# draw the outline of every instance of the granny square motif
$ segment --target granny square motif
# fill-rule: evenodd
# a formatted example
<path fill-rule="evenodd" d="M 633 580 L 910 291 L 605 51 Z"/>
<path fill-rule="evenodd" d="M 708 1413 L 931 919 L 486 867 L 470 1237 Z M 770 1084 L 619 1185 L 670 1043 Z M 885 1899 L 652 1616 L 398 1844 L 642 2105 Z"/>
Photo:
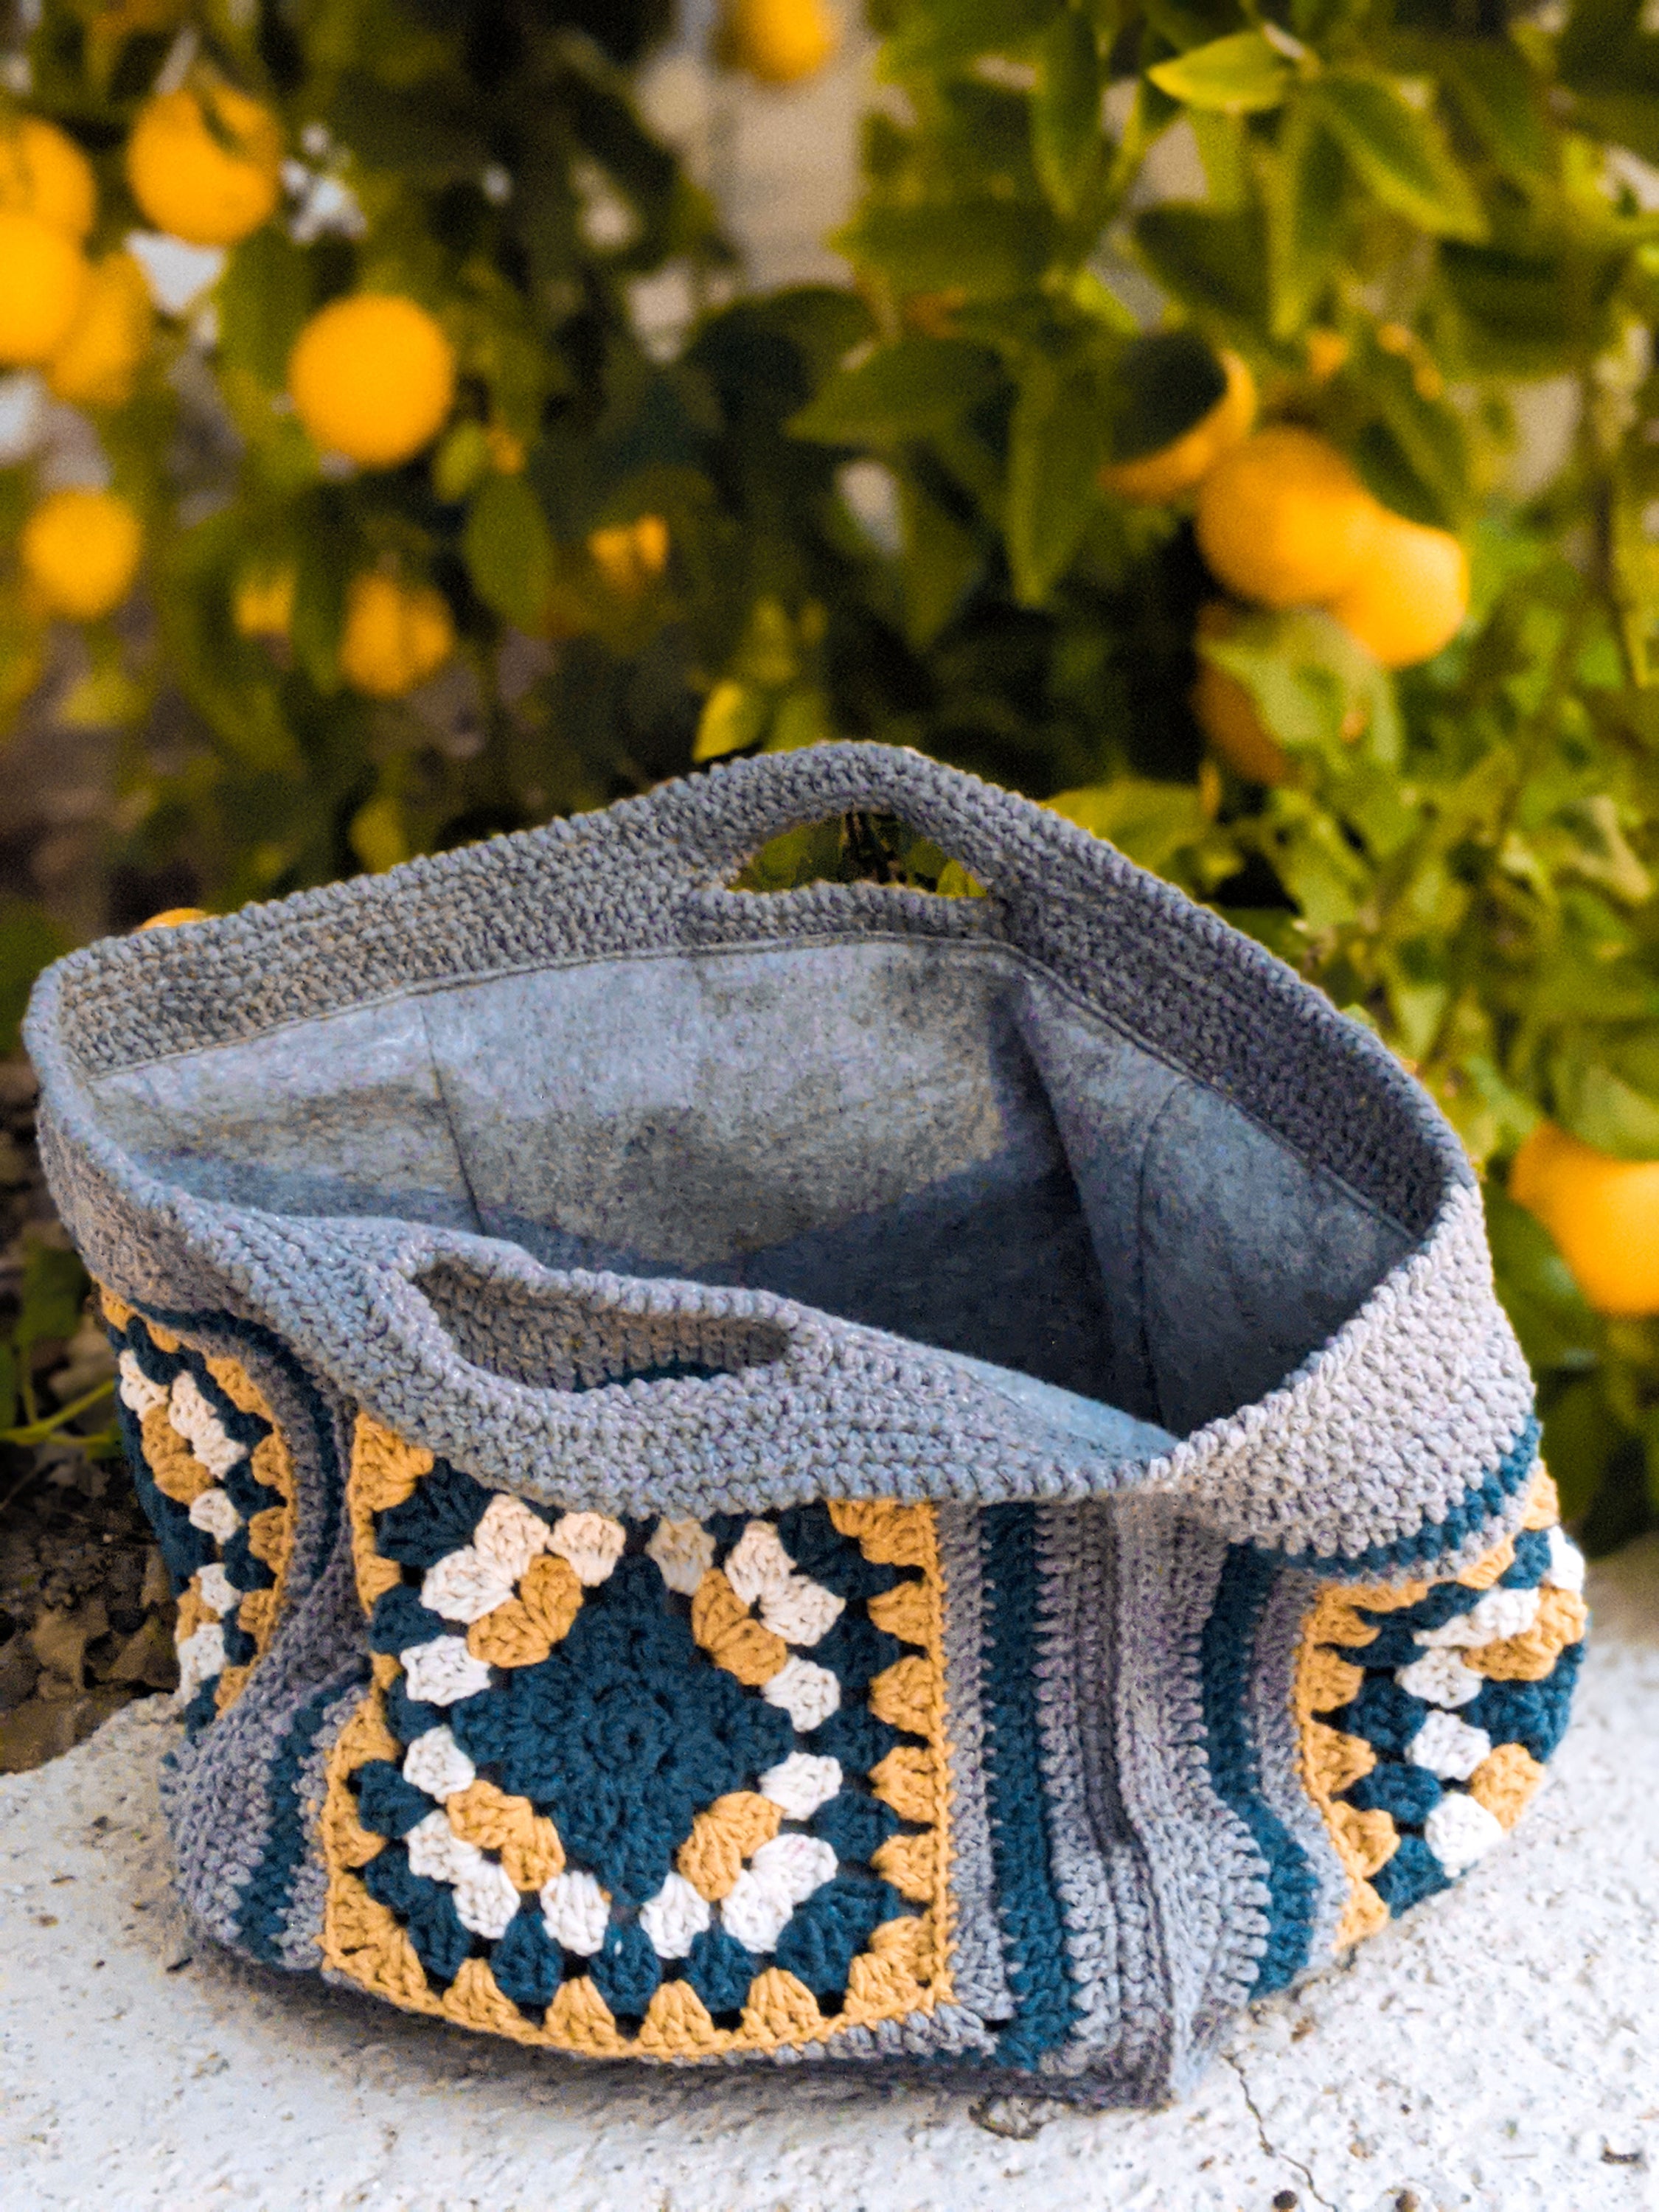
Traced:
<path fill-rule="evenodd" d="M 1106 2104 L 1160 2104 L 1189 2087 L 1236 2016 L 1455 1882 L 1513 1829 L 1563 1735 L 1583 1643 L 1583 1561 L 1560 1529 L 1524 1363 L 1494 1294 L 1475 1177 L 1435 1106 L 1379 1044 L 1257 947 L 1059 818 L 914 756 L 860 744 L 744 762 L 601 812 L 229 917 L 88 948 L 47 971 L 28 1022 L 52 1191 L 104 1292 L 126 1451 L 179 1598 L 183 1741 L 161 1777 L 182 1897 L 204 1933 L 259 1962 L 523 2045 L 617 2062 L 849 2063 Z M 964 863 L 985 897 L 831 884 L 769 897 L 728 888 L 742 860 L 783 829 L 872 807 L 898 813 Z"/>

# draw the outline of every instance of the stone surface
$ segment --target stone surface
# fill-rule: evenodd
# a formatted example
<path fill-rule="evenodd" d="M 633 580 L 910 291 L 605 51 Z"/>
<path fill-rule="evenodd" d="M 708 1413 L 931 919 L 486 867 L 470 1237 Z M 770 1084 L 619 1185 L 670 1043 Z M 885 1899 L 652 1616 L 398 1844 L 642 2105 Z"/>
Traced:
<path fill-rule="evenodd" d="M 1013 2103 L 987 2111 L 946 2092 L 866 2086 L 804 2070 L 706 2076 L 591 2069 L 488 2044 L 319 1987 L 246 1970 L 184 1928 L 172 1903 L 154 1777 L 174 1728 L 161 1698 L 129 1707 L 84 1746 L 36 1773 L 0 1783 L 0 2017 L 5 2089 L 0 2150 L 7 2212 L 46 2208 L 301 2212 L 358 2206 L 418 2212 L 1265 2212 L 1276 2203 L 1347 2212 L 1635 2212 L 1659 2203 L 1659 1540 L 1649 1540 L 1594 1576 L 1596 1625 L 1576 1721 L 1549 1783 L 1510 1845 L 1352 1960 L 1244 2023 L 1188 2106 L 1157 2115 L 1050 2116 Z"/>

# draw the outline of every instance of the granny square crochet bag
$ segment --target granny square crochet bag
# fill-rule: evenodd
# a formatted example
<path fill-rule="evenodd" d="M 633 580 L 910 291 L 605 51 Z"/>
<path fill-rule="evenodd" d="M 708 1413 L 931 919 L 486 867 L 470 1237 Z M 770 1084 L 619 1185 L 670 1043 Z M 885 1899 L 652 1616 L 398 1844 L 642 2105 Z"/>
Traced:
<path fill-rule="evenodd" d="M 1513 1825 L 1561 1735 L 1582 1644 L 1582 1562 L 1559 1531 L 1523 1360 L 1494 1295 L 1475 1178 L 1436 1108 L 1383 1048 L 1256 945 L 1054 815 L 907 752 L 841 744 L 733 765 L 602 811 L 216 920 L 93 945 L 46 973 L 29 1018 L 52 1189 L 103 1291 L 131 1464 L 177 1588 L 185 1741 L 164 1778 L 181 1893 L 202 1927 L 245 1955 L 531 2046 L 628 2060 L 861 2061 L 1103 2103 L 1159 2103 L 1185 2088 L 1233 2016 L 1451 1882 Z M 963 862 L 988 896 L 823 884 L 772 896 L 726 887 L 769 837 L 855 809 L 894 813 Z"/>

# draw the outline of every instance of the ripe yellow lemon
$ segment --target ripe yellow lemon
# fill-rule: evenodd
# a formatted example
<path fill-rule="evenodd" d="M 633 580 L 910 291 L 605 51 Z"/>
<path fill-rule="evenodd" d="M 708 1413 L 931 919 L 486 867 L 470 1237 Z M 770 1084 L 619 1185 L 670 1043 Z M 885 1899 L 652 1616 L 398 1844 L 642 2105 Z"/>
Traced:
<path fill-rule="evenodd" d="M 745 74 L 765 84 L 787 87 L 812 76 L 832 58 L 840 42 L 840 24 L 819 0 L 726 0 L 716 33 L 714 56 L 720 66 Z"/>
<path fill-rule="evenodd" d="M 188 88 L 159 94 L 148 101 L 135 122 L 126 149 L 127 177 L 138 205 L 155 227 L 192 245 L 228 246 L 248 236 L 269 218 L 280 199 L 283 143 L 280 126 L 268 108 L 233 88 L 221 84 L 201 92 Z"/>
<path fill-rule="evenodd" d="M 1510 1176 L 1510 1194 L 1547 1228 L 1589 1304 L 1607 1316 L 1632 1317 L 1659 1314 L 1659 1161 L 1632 1162 L 1609 1156 L 1547 1121 L 1532 1131 L 1516 1157 Z"/>
<path fill-rule="evenodd" d="M 36 601 L 45 613 L 77 621 L 92 621 L 108 614 L 126 598 L 137 571 L 143 541 L 139 519 L 126 501 L 113 494 L 71 488 L 52 494 L 31 513 L 20 535 L 19 551 L 24 574 Z"/>
<path fill-rule="evenodd" d="M 353 687 L 372 696 L 388 698 L 404 696 L 437 672 L 453 653 L 455 636 L 449 609 L 441 594 L 429 586 L 409 586 L 377 572 L 355 577 L 349 586 L 339 656 L 342 672 Z"/>
<path fill-rule="evenodd" d="M 9 128 L 0 129 L 0 207 L 33 214 L 78 241 L 85 240 L 96 218 L 97 189 L 93 169 L 81 149 L 58 128 L 38 117 L 24 115 Z"/>
<path fill-rule="evenodd" d="M 81 308 L 88 278 L 88 265 L 77 243 L 63 230 L 31 214 L 0 209 L 0 363 L 35 367 L 46 363 L 65 341 Z"/>
<path fill-rule="evenodd" d="M 593 531 L 586 540 L 589 553 L 610 587 L 620 596 L 629 599 L 640 598 L 665 568 L 671 543 L 667 522 L 659 515 L 647 514 L 631 523 Z"/>
<path fill-rule="evenodd" d="M 388 467 L 409 459 L 436 434 L 453 403 L 456 368 L 453 349 L 436 319 L 413 301 L 393 295 L 360 294 L 335 301 L 315 314 L 302 329 L 289 359 L 288 385 L 298 416 L 319 448 L 343 454 L 364 467 Z"/>
<path fill-rule="evenodd" d="M 1290 424 L 1261 429 L 1221 457 L 1199 487 L 1196 527 L 1199 547 L 1216 576 L 1240 598 L 1279 609 L 1327 604 L 1349 587 L 1371 552 L 1383 511 L 1337 450 L 1310 431 Z"/>
<path fill-rule="evenodd" d="M 1250 691 L 1237 677 L 1200 654 L 1198 674 L 1188 696 L 1194 716 L 1217 753 L 1246 781 L 1273 787 L 1285 782 L 1291 769 L 1290 757 L 1265 726 Z M 1235 611 L 1218 601 L 1200 608 L 1197 623 L 1198 638 L 1224 637 L 1236 626 Z"/>
<path fill-rule="evenodd" d="M 97 407 L 121 407 L 131 398 L 139 369 L 149 351 L 153 333 L 154 311 L 149 287 L 141 267 L 130 254 L 118 250 L 93 266 L 78 313 L 63 345 L 53 354 L 47 368 L 47 381 L 55 397 L 74 404 Z"/>
<path fill-rule="evenodd" d="M 154 929 L 179 927 L 210 918 L 208 910 L 190 907 L 180 907 L 163 910 L 153 915 L 138 926 L 137 933 Z"/>
<path fill-rule="evenodd" d="M 291 567 L 252 572 L 240 581 L 233 602 L 233 620 L 237 632 L 245 637 L 286 640 L 291 630 L 296 586 L 295 574 Z"/>
<path fill-rule="evenodd" d="M 1465 550 L 1456 538 L 1443 531 L 1419 525 L 1384 510 L 1372 548 L 1352 583 L 1330 602 L 1329 612 L 1386 667 L 1396 670 L 1427 660 L 1446 646 L 1460 629 L 1469 604 L 1469 571 Z"/>
<path fill-rule="evenodd" d="M 1246 438 L 1255 420 L 1257 401 L 1255 379 L 1245 361 L 1229 350 L 1218 356 L 1227 381 L 1222 396 L 1207 413 L 1181 436 L 1155 452 L 1103 469 L 1099 478 L 1104 488 L 1123 500 L 1138 504 L 1164 504 L 1196 488 L 1220 458 Z"/>

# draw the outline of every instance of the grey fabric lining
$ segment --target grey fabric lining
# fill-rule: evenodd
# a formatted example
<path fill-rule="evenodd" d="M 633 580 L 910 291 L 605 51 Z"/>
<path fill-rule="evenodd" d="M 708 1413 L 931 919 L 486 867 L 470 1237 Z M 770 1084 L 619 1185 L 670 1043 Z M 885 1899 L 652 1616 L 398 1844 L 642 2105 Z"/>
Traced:
<path fill-rule="evenodd" d="M 1121 1041 L 1085 1037 L 1068 1006 L 998 947 L 880 942 L 787 946 L 623 961 L 465 986 L 99 1081 L 101 1113 L 137 1158 L 199 1197 L 293 1215 L 376 1214 L 480 1230 L 556 1267 L 745 1285 L 1149 1413 L 1181 1433 L 1260 1394 L 1323 1341 L 1407 1248 L 1405 1236 L 1200 1087 L 1185 1085 L 1192 1135 L 1146 1157 L 1179 1081 Z M 1152 1373 L 1123 1393 L 1111 1349 L 1146 1335 Z M 1148 1206 L 1124 1219 L 1125 1164 L 1139 1154 Z"/>

